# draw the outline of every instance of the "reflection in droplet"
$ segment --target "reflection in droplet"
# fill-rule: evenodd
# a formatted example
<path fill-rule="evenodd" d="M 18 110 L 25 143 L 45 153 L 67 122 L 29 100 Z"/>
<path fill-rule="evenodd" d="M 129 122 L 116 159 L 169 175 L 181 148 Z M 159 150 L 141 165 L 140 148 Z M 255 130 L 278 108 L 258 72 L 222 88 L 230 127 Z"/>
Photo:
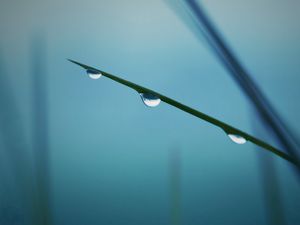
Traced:
<path fill-rule="evenodd" d="M 87 72 L 88 76 L 92 79 L 98 79 L 102 76 L 101 72 L 93 70 L 87 70 Z"/>
<path fill-rule="evenodd" d="M 244 144 L 246 143 L 246 139 L 243 137 L 239 135 L 233 134 L 228 134 L 228 137 L 234 142 L 238 144 Z"/>
<path fill-rule="evenodd" d="M 159 105 L 161 101 L 159 97 L 151 93 L 140 93 L 141 98 L 143 102 L 146 106 L 153 107 L 155 107 Z"/>

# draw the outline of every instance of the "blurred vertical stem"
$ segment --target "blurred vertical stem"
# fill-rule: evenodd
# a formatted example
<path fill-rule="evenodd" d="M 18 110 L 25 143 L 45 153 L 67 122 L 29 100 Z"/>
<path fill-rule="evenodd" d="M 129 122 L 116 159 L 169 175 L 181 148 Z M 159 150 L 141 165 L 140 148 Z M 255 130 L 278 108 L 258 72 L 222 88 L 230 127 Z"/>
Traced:
<path fill-rule="evenodd" d="M 181 223 L 181 159 L 180 150 L 178 146 L 176 146 L 171 149 L 169 153 L 170 175 L 170 179 L 171 197 L 171 220 L 173 225 L 180 225 Z"/>
<path fill-rule="evenodd" d="M 267 220 L 267 224 L 274 225 L 282 225 L 286 224 L 286 220 L 285 215 L 283 203 L 281 196 L 280 186 L 276 169 L 276 162 L 274 158 L 268 157 L 264 154 L 260 154 L 257 151 L 257 156 L 259 172 L 261 183 L 265 207 L 264 207 L 266 215 Z M 251 115 L 252 119 L 252 125 L 255 132 L 260 136 L 265 136 L 265 137 L 269 136 L 267 128 L 255 110 L 249 110 L 254 111 Z M 259 118 L 259 120 L 256 119 Z"/>
<path fill-rule="evenodd" d="M 37 206 L 40 223 L 44 225 L 51 225 L 50 194 L 50 183 L 49 152 L 48 129 L 48 110 L 47 87 L 46 74 L 47 76 L 46 67 L 46 45 L 44 36 L 40 34 L 35 36 L 34 35 L 32 46 L 32 63 L 33 69 L 32 73 L 33 85 L 33 133 L 33 143 L 35 170 L 37 189 L 36 193 L 38 199 Z"/>
<path fill-rule="evenodd" d="M 286 224 L 284 209 L 282 202 L 279 183 L 278 182 L 278 177 L 276 171 L 275 163 L 274 159 L 265 155 L 260 155 L 256 158 L 258 158 L 258 162 L 260 167 L 260 174 L 262 182 L 263 194 L 265 199 L 264 200 L 265 207 L 267 218 L 267 223 L 271 225 L 282 225 Z"/>
<path fill-rule="evenodd" d="M 6 72 L 4 72 L 3 63 L 0 66 L 0 103 L 2 107 L 0 111 L 0 129 L 4 147 L 3 151 L 5 158 L 2 160 L 6 160 L 7 164 L 10 168 L 6 168 L 13 175 L 12 179 L 16 188 L 12 190 L 8 190 L 9 192 L 5 194 L 5 197 L 16 197 L 21 203 L 21 210 L 23 215 L 19 222 L 26 224 L 38 224 L 35 215 L 35 201 L 36 199 L 34 195 L 34 181 L 32 161 L 29 155 L 30 148 L 28 142 L 25 137 L 25 131 L 20 111 L 19 111 L 13 90 L 13 87 Z M 2 63 L 2 58 L 0 58 L 0 63 Z M 11 201 L 14 199 L 8 199 Z"/>

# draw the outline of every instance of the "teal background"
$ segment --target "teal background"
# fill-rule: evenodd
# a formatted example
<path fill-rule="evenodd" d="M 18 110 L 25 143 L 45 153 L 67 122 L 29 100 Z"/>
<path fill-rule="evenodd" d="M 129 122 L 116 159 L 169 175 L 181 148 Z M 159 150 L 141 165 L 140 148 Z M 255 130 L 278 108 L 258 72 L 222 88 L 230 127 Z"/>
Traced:
<path fill-rule="evenodd" d="M 36 36 L 42 36 L 45 41 L 49 132 L 51 206 L 54 224 L 170 224 L 170 173 L 169 160 L 172 149 L 179 148 L 181 157 L 181 203 L 183 224 L 266 224 L 260 173 L 257 158 L 264 155 L 274 157 L 249 143 L 241 146 L 231 142 L 221 130 L 163 103 L 153 109 L 144 106 L 137 93 L 106 78 L 92 80 L 78 67 L 65 60 L 70 58 L 103 70 L 152 89 L 255 135 L 252 124 L 257 120 L 253 115 L 251 105 L 240 89 L 211 52 L 204 40 L 199 39 L 189 25 L 167 1 L 121 0 L 69 1 L 65 0 L 37 1 L 1 0 L 0 15 L 0 52 L 1 76 L 5 76 L 12 85 L 10 89 L 16 100 L 29 145 L 32 137 L 32 48 Z M 248 70 L 253 74 L 255 80 L 285 120 L 299 137 L 300 105 L 300 66 L 299 62 L 300 50 L 299 1 L 259 0 L 246 1 L 230 0 L 223 1 L 211 0 L 202 2 L 205 9 Z M 274 156 L 287 224 L 300 224 L 300 195 L 299 182 L 288 163 Z M 9 183 L 12 176 L 8 162 L 3 155 L 0 159 L 4 180 Z M 3 141 L 0 134 L 0 149 L 4 152 Z M 10 102 L 5 101 L 0 104 L 5 108 Z M 274 140 L 266 138 L 271 143 L 276 144 Z"/>

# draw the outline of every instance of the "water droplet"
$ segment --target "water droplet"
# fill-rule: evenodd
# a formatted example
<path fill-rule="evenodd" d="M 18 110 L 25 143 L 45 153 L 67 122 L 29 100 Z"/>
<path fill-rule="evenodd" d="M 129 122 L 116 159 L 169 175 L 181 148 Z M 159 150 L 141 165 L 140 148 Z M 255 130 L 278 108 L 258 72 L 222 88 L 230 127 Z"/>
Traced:
<path fill-rule="evenodd" d="M 87 72 L 88 76 L 92 79 L 98 79 L 102 76 L 101 72 L 93 70 L 87 70 Z"/>
<path fill-rule="evenodd" d="M 233 134 L 228 134 L 228 137 L 234 142 L 238 144 L 245 144 L 247 140 L 243 137 L 239 135 Z"/>
<path fill-rule="evenodd" d="M 155 107 L 159 105 L 161 101 L 161 99 L 157 96 L 151 93 L 140 93 L 141 98 L 144 104 L 149 107 Z"/>

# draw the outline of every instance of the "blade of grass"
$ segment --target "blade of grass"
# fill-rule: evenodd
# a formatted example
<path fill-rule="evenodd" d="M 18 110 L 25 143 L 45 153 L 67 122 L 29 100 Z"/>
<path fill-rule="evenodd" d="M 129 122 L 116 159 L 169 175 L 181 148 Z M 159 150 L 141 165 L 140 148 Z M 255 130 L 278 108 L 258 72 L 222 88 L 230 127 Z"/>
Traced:
<path fill-rule="evenodd" d="M 219 120 L 201 112 L 181 103 L 159 93 L 126 80 L 92 67 L 86 65 L 69 59 L 69 61 L 76 64 L 80 66 L 86 70 L 94 71 L 100 73 L 104 76 L 113 80 L 128 87 L 133 89 L 139 93 L 150 93 L 159 97 L 162 101 L 179 109 L 192 115 L 208 122 L 222 129 L 225 133 L 230 134 L 238 135 L 255 144 L 261 147 L 266 150 L 267 150 L 284 159 L 298 166 L 299 166 L 296 160 L 288 155 L 282 151 L 263 141 L 249 134 L 234 127 Z"/>
<path fill-rule="evenodd" d="M 198 26 L 200 31 L 206 39 L 208 44 L 224 66 L 236 81 L 244 92 L 249 98 L 257 110 L 259 114 L 267 126 L 271 128 L 275 136 L 284 148 L 295 161 L 300 165 L 300 158 L 298 148 L 299 147 L 298 140 L 287 125 L 281 118 L 255 82 L 251 77 L 249 73 L 235 55 L 217 29 L 209 19 L 199 2 L 194 0 L 183 0 L 188 8 L 189 8 L 194 19 Z M 300 168 L 298 165 L 296 173 L 300 176 Z"/>

